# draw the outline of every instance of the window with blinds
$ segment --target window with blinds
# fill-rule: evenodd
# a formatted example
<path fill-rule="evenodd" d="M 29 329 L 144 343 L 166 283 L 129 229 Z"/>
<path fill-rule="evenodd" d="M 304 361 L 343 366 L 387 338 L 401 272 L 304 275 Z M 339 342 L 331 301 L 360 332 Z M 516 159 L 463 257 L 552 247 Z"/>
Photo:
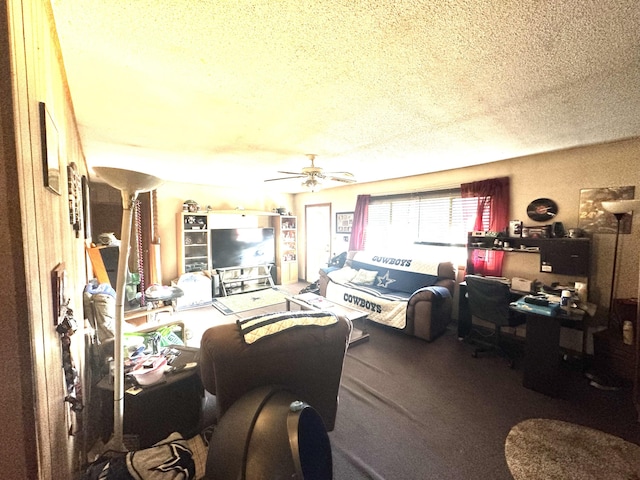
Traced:
<path fill-rule="evenodd" d="M 473 230 L 478 201 L 477 198 L 461 198 L 460 189 L 445 190 L 378 197 L 372 197 L 369 206 L 365 243 L 366 247 L 384 247 L 388 245 L 394 245 L 412 243 L 440 245 L 462 246 L 466 244 L 468 232 Z M 483 229 L 488 230 L 490 214 L 490 204 L 483 213 Z"/>

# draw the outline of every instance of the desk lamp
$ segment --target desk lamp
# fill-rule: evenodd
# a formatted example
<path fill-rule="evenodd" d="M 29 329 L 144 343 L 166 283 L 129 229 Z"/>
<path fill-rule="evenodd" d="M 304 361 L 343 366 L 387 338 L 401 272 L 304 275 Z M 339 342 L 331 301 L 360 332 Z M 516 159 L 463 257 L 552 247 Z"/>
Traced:
<path fill-rule="evenodd" d="M 154 176 L 129 170 L 107 167 L 93 167 L 94 172 L 111 186 L 121 191 L 123 210 L 121 229 L 120 253 L 118 263 L 116 291 L 116 303 L 114 341 L 114 417 L 113 436 L 106 449 L 125 450 L 123 439 L 124 386 L 123 332 L 125 287 L 130 245 L 130 238 L 134 204 L 137 198 L 138 194 L 152 190 L 161 184 L 162 180 Z"/>
<path fill-rule="evenodd" d="M 623 216 L 640 208 L 640 200 L 635 200 L 630 200 L 603 201 L 602 206 L 605 210 L 613 214 L 617 221 L 616 237 L 614 250 L 613 267 L 609 307 L 609 319 L 611 320 L 613 312 L 613 305 L 615 285 L 619 236 L 620 232 L 620 224 Z"/>

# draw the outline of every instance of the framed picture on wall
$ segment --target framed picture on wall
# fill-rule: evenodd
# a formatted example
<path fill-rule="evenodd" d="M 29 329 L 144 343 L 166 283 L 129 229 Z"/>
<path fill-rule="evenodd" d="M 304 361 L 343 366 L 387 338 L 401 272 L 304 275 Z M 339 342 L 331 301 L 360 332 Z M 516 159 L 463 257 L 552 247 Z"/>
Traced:
<path fill-rule="evenodd" d="M 88 178 L 84 175 L 82 175 L 81 180 L 81 187 L 82 209 L 82 220 L 84 232 L 84 239 L 91 239 L 92 237 L 91 227 L 90 208 L 90 198 L 89 185 Z"/>
<path fill-rule="evenodd" d="M 69 217 L 70 223 L 76 233 L 76 237 L 79 237 L 79 233 L 82 227 L 82 222 L 81 217 L 82 213 L 81 206 L 81 177 L 74 161 L 71 164 L 67 166 L 67 176 L 69 211 Z"/>
<path fill-rule="evenodd" d="M 345 233 L 350 234 L 352 230 L 353 221 L 354 217 L 354 212 L 337 212 L 336 215 L 336 233 Z"/>
<path fill-rule="evenodd" d="M 50 113 L 46 107 L 45 103 L 41 102 L 39 104 L 40 128 L 42 155 L 44 182 L 45 187 L 54 193 L 61 195 L 61 185 L 59 141 L 59 134 L 55 123 Z"/>
<path fill-rule="evenodd" d="M 615 234 L 617 230 L 617 222 L 613 214 L 606 212 L 602 206 L 602 201 L 628 200 L 634 198 L 635 192 L 635 186 L 630 186 L 595 188 L 581 189 L 580 194 L 579 217 L 578 227 L 588 233 L 609 234 Z M 631 234 L 631 226 L 632 214 L 624 216 L 620 223 L 620 234 Z"/>
<path fill-rule="evenodd" d="M 53 303 L 53 325 L 56 326 L 63 320 L 65 315 L 67 302 L 65 294 L 65 267 L 64 263 L 59 263 L 51 272 L 52 291 Z"/>

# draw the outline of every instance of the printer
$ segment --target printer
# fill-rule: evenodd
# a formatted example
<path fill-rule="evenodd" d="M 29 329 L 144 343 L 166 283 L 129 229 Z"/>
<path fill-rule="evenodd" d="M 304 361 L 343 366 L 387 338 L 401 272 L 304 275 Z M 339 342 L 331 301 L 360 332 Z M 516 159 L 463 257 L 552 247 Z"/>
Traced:
<path fill-rule="evenodd" d="M 533 292 L 534 285 L 534 281 L 522 278 L 517 277 L 513 277 L 511 281 L 511 289 L 516 291 L 525 293 L 529 293 Z"/>

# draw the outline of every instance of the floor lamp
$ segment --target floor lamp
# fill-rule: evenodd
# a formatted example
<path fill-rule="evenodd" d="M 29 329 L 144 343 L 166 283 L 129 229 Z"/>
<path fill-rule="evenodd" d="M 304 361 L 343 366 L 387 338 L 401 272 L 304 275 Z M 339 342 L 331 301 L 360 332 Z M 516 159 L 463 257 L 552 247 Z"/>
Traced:
<path fill-rule="evenodd" d="M 123 210 L 121 227 L 120 250 L 117 274 L 115 323 L 114 334 L 114 415 L 113 436 L 107 445 L 107 450 L 126 450 L 123 439 L 124 391 L 123 325 L 124 319 L 124 302 L 127 270 L 130 247 L 130 239 L 134 204 L 139 193 L 153 190 L 163 181 L 155 176 L 129 170 L 107 167 L 93 167 L 94 172 L 111 186 L 121 191 Z"/>
<path fill-rule="evenodd" d="M 603 201 L 602 206 L 605 210 L 613 214 L 617 221 L 616 235 L 614 251 L 613 267 L 609 305 L 609 321 L 611 321 L 613 314 L 613 306 L 615 286 L 617 262 L 618 247 L 621 221 L 624 215 L 640 208 L 640 200 L 618 200 L 614 201 Z"/>

